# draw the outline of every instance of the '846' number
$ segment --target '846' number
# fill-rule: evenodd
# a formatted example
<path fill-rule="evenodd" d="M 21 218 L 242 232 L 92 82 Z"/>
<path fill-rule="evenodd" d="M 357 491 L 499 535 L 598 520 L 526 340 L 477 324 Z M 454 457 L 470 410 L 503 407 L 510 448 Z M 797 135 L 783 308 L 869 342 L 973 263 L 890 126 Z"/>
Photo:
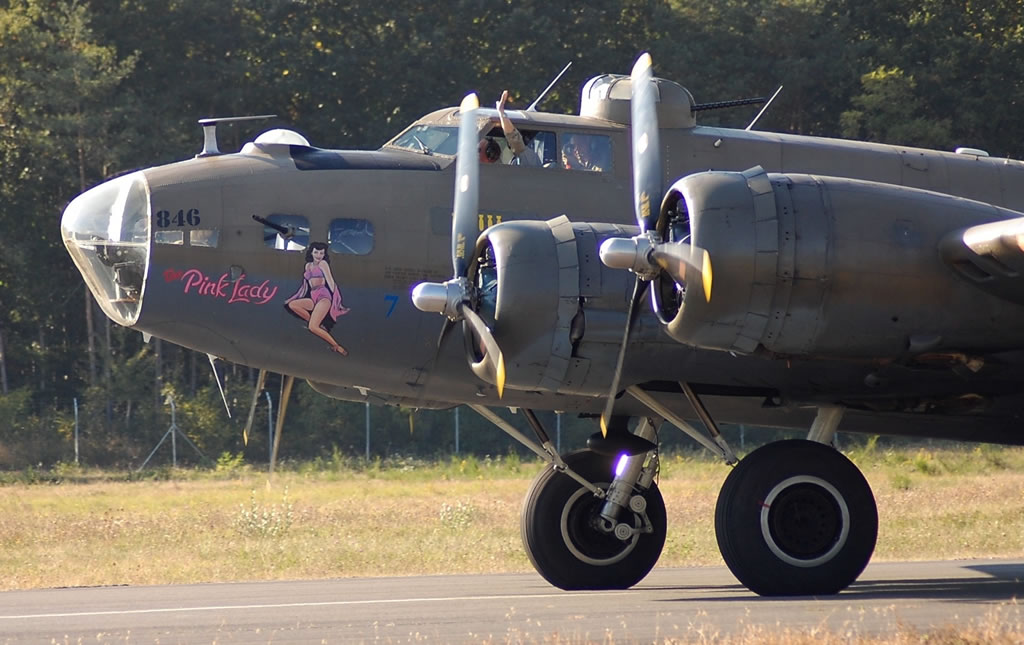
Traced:
<path fill-rule="evenodd" d="M 200 222 L 200 217 L 199 210 L 195 208 L 189 209 L 180 209 L 174 214 L 167 210 L 160 210 L 155 215 L 157 226 L 163 228 L 171 226 L 183 227 L 186 226 L 197 226 Z"/>

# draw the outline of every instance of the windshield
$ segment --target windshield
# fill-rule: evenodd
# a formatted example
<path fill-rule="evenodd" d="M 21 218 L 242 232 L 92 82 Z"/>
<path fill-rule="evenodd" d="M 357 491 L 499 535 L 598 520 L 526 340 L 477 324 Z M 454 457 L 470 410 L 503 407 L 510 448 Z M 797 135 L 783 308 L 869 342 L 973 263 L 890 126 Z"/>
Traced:
<path fill-rule="evenodd" d="M 457 152 L 458 128 L 429 125 L 415 125 L 397 137 L 388 145 L 408 149 L 430 155 L 435 153 L 454 156 Z"/>

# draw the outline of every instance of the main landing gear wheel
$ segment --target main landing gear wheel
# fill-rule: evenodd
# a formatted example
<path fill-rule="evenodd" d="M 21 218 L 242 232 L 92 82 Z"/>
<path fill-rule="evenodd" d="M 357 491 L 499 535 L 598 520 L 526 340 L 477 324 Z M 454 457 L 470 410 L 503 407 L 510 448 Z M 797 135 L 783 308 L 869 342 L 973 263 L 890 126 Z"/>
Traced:
<path fill-rule="evenodd" d="M 549 467 L 535 479 L 525 499 L 522 516 L 522 537 L 527 554 L 538 572 L 554 586 L 568 590 L 591 589 L 625 589 L 637 583 L 647 575 L 659 558 L 666 538 L 666 515 L 664 501 L 655 483 L 642 493 L 647 508 L 639 513 L 627 508 L 621 510 L 617 521 L 638 529 L 625 541 L 599 528 L 600 515 L 604 502 L 567 475 Z M 588 451 L 580 451 L 568 454 L 564 460 L 571 469 L 605 491 L 613 478 L 615 458 Z"/>
<path fill-rule="evenodd" d="M 717 539 L 723 559 L 738 580 L 755 593 L 767 596 L 836 594 L 853 582 L 867 565 L 875 546 L 878 522 L 876 504 L 868 484 L 858 469 L 843 455 L 827 445 L 805 440 L 791 440 L 772 443 L 758 449 L 740 461 L 727 478 L 720 492 L 715 517 Z"/>

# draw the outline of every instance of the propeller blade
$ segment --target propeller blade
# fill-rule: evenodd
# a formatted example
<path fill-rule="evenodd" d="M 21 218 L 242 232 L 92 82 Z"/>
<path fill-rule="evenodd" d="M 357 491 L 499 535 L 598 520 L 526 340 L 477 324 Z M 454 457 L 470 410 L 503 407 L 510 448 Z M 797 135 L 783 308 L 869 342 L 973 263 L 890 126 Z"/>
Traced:
<path fill-rule="evenodd" d="M 632 156 L 634 199 L 634 207 L 637 223 L 643 233 L 653 229 L 659 215 L 652 207 L 652 198 L 660 203 L 662 192 L 662 175 L 660 159 L 660 142 L 656 110 L 656 88 L 653 81 L 652 60 L 649 53 L 644 53 L 638 58 L 631 72 L 631 92 Z M 618 390 L 625 354 L 633 326 L 647 282 L 638 272 L 608 397 L 600 422 L 602 436 L 607 438 L 616 394 Z"/>
<path fill-rule="evenodd" d="M 706 301 L 710 302 L 713 278 L 710 255 L 706 250 L 683 242 L 655 244 L 649 256 L 659 267 L 665 271 L 679 284 L 693 283 L 693 279 L 687 281 L 687 268 L 692 269 L 691 277 L 695 275 L 700 276 Z"/>
<path fill-rule="evenodd" d="M 458 137 L 458 151 L 456 161 L 456 175 L 452 229 L 452 256 L 454 277 L 464 277 L 467 272 L 470 254 L 478 234 L 478 198 L 479 160 L 476 116 L 480 101 L 475 93 L 470 93 L 463 100 L 460 106 L 460 123 Z"/>
<path fill-rule="evenodd" d="M 477 115 L 479 101 L 476 93 L 470 93 L 461 102 L 452 221 L 452 252 L 453 278 L 443 283 L 418 283 L 410 293 L 414 305 L 422 311 L 442 313 L 447 318 L 439 335 L 433 363 L 435 373 L 443 344 L 454 323 L 461 318 L 474 330 L 484 344 L 486 355 L 494 371 L 499 397 L 502 398 L 506 377 L 503 354 L 485 322 L 472 308 L 475 290 L 468 280 L 470 271 L 483 247 L 476 248 L 475 242 L 478 238 L 479 162 Z"/>
<path fill-rule="evenodd" d="M 447 335 L 453 327 L 455 323 L 450 318 L 445 318 L 445 321 L 443 325 L 437 341 L 434 363 L 436 364 L 437 359 Z"/>
<path fill-rule="evenodd" d="M 659 203 L 662 195 L 662 175 L 660 159 L 660 143 L 656 107 L 656 87 L 653 81 L 652 60 L 649 53 L 644 53 L 636 62 L 631 73 L 631 106 L 634 206 L 637 222 L 642 232 L 653 229 L 656 223 L 658 214 L 654 210 L 651 203 L 652 199 Z"/>
<path fill-rule="evenodd" d="M 499 398 L 503 397 L 503 392 L 506 375 L 503 354 L 486 323 L 472 308 L 464 304 L 461 308 L 461 312 L 465 319 L 484 343 L 488 359 L 493 363 L 494 367 Z"/>
<path fill-rule="evenodd" d="M 600 420 L 600 425 L 602 436 L 607 437 L 610 422 L 615 399 L 618 389 L 626 350 L 634 321 L 648 283 L 638 278 L 635 283 L 624 332 L 616 364 L 607 402 Z"/>

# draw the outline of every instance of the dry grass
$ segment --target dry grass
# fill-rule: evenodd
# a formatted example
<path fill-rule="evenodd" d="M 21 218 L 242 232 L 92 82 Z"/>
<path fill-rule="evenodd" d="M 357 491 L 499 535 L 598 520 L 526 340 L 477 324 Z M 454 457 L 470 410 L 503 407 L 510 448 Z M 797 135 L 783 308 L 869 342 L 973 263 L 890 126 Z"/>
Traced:
<path fill-rule="evenodd" d="M 0 589 L 122 584 L 146 584 L 418 574 L 529 571 L 519 538 L 519 506 L 537 465 L 459 463 L 426 466 L 408 463 L 399 469 L 323 470 L 281 473 L 269 487 L 265 476 L 242 469 L 201 477 L 183 472 L 171 481 L 93 481 L 53 484 L 8 484 L 0 488 Z M 941 559 L 967 557 L 1019 557 L 1024 553 L 1024 451 L 1007 449 L 992 453 L 944 451 L 913 453 L 865 453 L 854 456 L 873 486 L 879 506 L 881 528 L 875 559 Z M 728 469 L 700 458 L 665 458 L 661 486 L 669 508 L 669 531 L 662 566 L 721 564 L 713 532 L 714 499 Z"/>
<path fill-rule="evenodd" d="M 880 630 L 876 624 L 865 620 L 863 611 L 851 611 L 851 617 L 838 626 L 821 625 L 809 627 L 794 628 L 783 625 L 749 624 L 737 630 L 724 631 L 714 623 L 701 623 L 698 619 L 686 624 L 664 625 L 666 634 L 641 641 L 630 637 L 630 626 L 623 624 L 617 629 L 609 629 L 596 635 L 588 631 L 571 634 L 545 632 L 542 628 L 535 632 L 520 628 L 510 628 L 506 634 L 482 641 L 486 643 L 574 645 L 588 644 L 615 645 L 619 643 L 649 642 L 655 645 L 1013 645 L 1024 643 L 1024 624 L 1019 606 L 1015 602 L 995 606 L 982 617 L 925 630 L 916 628 L 903 621 L 890 609 L 877 609 L 873 612 L 891 620 L 890 625 Z"/>

